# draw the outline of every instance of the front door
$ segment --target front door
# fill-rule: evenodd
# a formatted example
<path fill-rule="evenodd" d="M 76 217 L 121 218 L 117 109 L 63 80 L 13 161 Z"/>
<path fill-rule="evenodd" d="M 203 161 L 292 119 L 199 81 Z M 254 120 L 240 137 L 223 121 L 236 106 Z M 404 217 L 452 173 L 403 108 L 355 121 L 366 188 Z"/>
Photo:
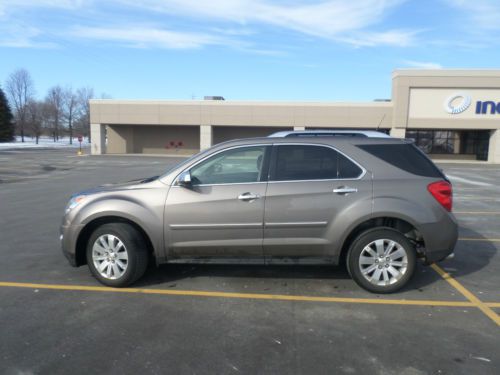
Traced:
<path fill-rule="evenodd" d="M 293 145 L 275 145 L 271 162 L 270 178 L 266 195 L 264 242 L 264 250 L 266 257 L 326 257 L 333 256 L 329 250 L 336 239 L 332 237 L 332 223 L 339 214 L 348 215 L 350 206 L 355 202 L 365 199 L 369 207 L 371 205 L 372 187 L 371 176 L 364 169 L 342 154 L 329 146 L 297 144 Z"/>
<path fill-rule="evenodd" d="M 267 172 L 270 146 L 241 146 L 222 151 L 203 160 L 190 168 L 191 186 L 172 186 L 167 197 L 165 212 L 165 229 L 167 250 L 170 257 L 188 257 L 192 258 L 215 257 L 246 257 L 263 259 L 263 220 L 265 196 L 267 183 Z"/>

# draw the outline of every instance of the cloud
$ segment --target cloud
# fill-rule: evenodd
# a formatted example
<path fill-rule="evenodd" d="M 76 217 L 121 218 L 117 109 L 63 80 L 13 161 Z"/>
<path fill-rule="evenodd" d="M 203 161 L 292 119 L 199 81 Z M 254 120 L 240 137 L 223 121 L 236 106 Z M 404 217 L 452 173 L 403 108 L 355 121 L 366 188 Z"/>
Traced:
<path fill-rule="evenodd" d="M 0 0 L 0 17 L 16 11 L 20 9 L 48 8 L 56 8 L 70 10 L 74 10 L 80 8 L 85 5 L 89 5 L 94 1 L 90 0 L 9 0 L 11 1 Z"/>
<path fill-rule="evenodd" d="M 245 25 L 256 23 L 287 29 L 306 35 L 362 46 L 389 45 L 406 46 L 412 43 L 416 32 L 407 30 L 387 30 L 379 32 L 367 31 L 369 27 L 380 23 L 385 15 L 404 1 L 400 0 L 367 0 L 345 1 L 333 0 L 302 4 L 290 1 L 282 2 L 276 4 L 266 0 L 213 0 L 209 1 L 187 0 L 117 0 L 124 4 L 152 11 L 198 18 L 205 20 L 210 19 Z"/>
<path fill-rule="evenodd" d="M 57 42 L 42 40 L 47 36 L 46 30 L 32 24 L 32 22 L 27 21 L 25 16 L 28 11 L 34 11 L 40 8 L 46 8 L 61 9 L 73 11 L 85 5 L 88 5 L 93 1 L 89 0 L 9 0 L 11 1 L 0 0 L 0 46 L 4 47 L 21 48 L 57 48 Z"/>
<path fill-rule="evenodd" d="M 387 15 L 406 0 L 317 0 L 313 2 L 294 0 L 212 0 L 208 1 L 190 0 L 110 0 L 106 5 L 94 0 L 11 0 L 7 6 L 0 1 L 0 20 L 15 25 L 29 13 L 34 14 L 40 8 L 46 8 L 58 19 L 56 11 L 79 20 L 76 27 L 46 23 L 38 29 L 38 33 L 20 40 L 12 39 L 12 44 L 29 47 L 47 35 L 65 39 L 69 35 L 89 39 L 118 42 L 130 47 L 187 49 L 211 45 L 222 45 L 248 52 L 275 56 L 284 52 L 262 45 L 268 42 L 256 35 L 283 30 L 301 35 L 352 45 L 356 47 L 393 46 L 403 47 L 413 45 L 419 31 L 412 30 L 384 28 L 379 25 Z M 191 24 L 188 32 L 176 26 L 189 19 L 197 24 Z M 149 21 L 149 26 L 144 26 L 140 19 Z"/>
<path fill-rule="evenodd" d="M 20 24 L 0 23 L 0 47 L 23 48 L 56 48 L 58 44 L 51 42 L 42 42 L 36 40 L 42 33 L 40 29 L 24 24 Z"/>
<path fill-rule="evenodd" d="M 443 67 L 441 64 L 433 62 L 426 62 L 410 60 L 405 60 L 404 62 L 403 60 L 403 64 L 410 67 L 420 69 L 442 69 Z"/>
<path fill-rule="evenodd" d="M 99 40 L 118 42 L 131 47 L 140 48 L 150 48 L 154 47 L 159 48 L 186 49 L 199 48 L 206 45 L 225 45 L 233 43 L 230 39 L 225 38 L 214 35 L 202 33 L 172 31 L 170 30 L 151 27 L 93 27 L 77 26 L 72 29 L 69 34 L 76 37 Z"/>
<path fill-rule="evenodd" d="M 445 0 L 449 5 L 454 8 L 462 11 L 474 21 L 474 29 L 500 30 L 500 2 L 497 0 L 476 0 L 472 1 L 468 0 Z"/>
<path fill-rule="evenodd" d="M 351 44 L 357 47 L 365 47 L 363 46 L 371 47 L 383 45 L 407 47 L 414 43 L 416 34 L 420 31 L 389 30 L 391 31 L 382 32 L 364 33 L 358 34 L 354 33 L 353 37 L 347 38 L 339 38 L 343 41 Z"/>

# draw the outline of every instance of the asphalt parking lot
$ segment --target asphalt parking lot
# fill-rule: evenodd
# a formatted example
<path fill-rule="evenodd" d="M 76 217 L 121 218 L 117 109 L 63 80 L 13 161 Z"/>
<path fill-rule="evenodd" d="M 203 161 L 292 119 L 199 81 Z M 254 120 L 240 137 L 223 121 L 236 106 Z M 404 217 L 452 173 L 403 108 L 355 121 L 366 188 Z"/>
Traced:
<path fill-rule="evenodd" d="M 76 156 L 73 150 L 0 151 L 0 374 L 110 373 L 197 374 L 348 374 L 363 373 L 386 374 L 500 374 L 500 181 L 500 166 L 484 164 L 440 164 L 454 184 L 455 194 L 454 210 L 460 224 L 460 236 L 455 258 L 433 267 L 420 266 L 410 285 L 401 292 L 390 295 L 373 295 L 358 288 L 342 267 L 167 265 L 151 269 L 133 289 L 115 290 L 104 288 L 92 277 L 86 267 L 71 268 L 60 251 L 59 226 L 64 206 L 72 193 L 101 184 L 157 175 L 182 158 L 127 156 Z"/>

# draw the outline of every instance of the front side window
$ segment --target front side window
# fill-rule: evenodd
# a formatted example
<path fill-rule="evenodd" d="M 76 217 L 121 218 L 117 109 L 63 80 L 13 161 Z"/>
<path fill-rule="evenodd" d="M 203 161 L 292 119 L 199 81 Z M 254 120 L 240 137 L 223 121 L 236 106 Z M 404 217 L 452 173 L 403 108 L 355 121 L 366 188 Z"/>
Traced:
<path fill-rule="evenodd" d="M 255 146 L 253 147 L 242 147 L 221 152 L 213 156 L 191 168 L 191 180 L 194 185 L 209 184 L 251 183 L 258 182 L 262 179 L 263 164 L 266 146 Z"/>
<path fill-rule="evenodd" d="M 273 180 L 278 181 L 309 180 L 336 179 L 349 179 L 358 178 L 362 173 L 362 169 L 343 155 L 331 148 L 322 146 L 302 145 L 284 145 L 282 146 L 277 146 L 277 150 L 275 168 L 273 175 Z"/>

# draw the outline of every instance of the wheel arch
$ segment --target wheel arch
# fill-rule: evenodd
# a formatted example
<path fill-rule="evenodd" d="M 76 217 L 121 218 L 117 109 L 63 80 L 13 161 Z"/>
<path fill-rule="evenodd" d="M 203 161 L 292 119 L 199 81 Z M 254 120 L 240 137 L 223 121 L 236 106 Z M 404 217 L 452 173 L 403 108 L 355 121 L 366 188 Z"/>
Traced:
<path fill-rule="evenodd" d="M 393 229 L 403 234 L 416 244 L 417 256 L 420 256 L 419 248 L 425 248 L 424 240 L 421 234 L 415 225 L 409 221 L 395 216 L 386 216 L 384 215 L 362 221 L 355 226 L 344 239 L 339 256 L 338 263 L 341 264 L 346 264 L 347 255 L 352 242 L 362 233 L 370 229 L 383 228 L 388 228 Z"/>
<path fill-rule="evenodd" d="M 95 229 L 105 224 L 112 223 L 126 223 L 134 227 L 142 235 L 146 242 L 148 253 L 154 256 L 155 254 L 155 249 L 150 237 L 143 227 L 133 220 L 120 216 L 112 215 L 108 215 L 95 218 L 88 222 L 82 229 L 78 235 L 75 250 L 75 256 L 76 266 L 84 265 L 87 263 L 86 256 L 86 249 L 88 240 Z"/>

